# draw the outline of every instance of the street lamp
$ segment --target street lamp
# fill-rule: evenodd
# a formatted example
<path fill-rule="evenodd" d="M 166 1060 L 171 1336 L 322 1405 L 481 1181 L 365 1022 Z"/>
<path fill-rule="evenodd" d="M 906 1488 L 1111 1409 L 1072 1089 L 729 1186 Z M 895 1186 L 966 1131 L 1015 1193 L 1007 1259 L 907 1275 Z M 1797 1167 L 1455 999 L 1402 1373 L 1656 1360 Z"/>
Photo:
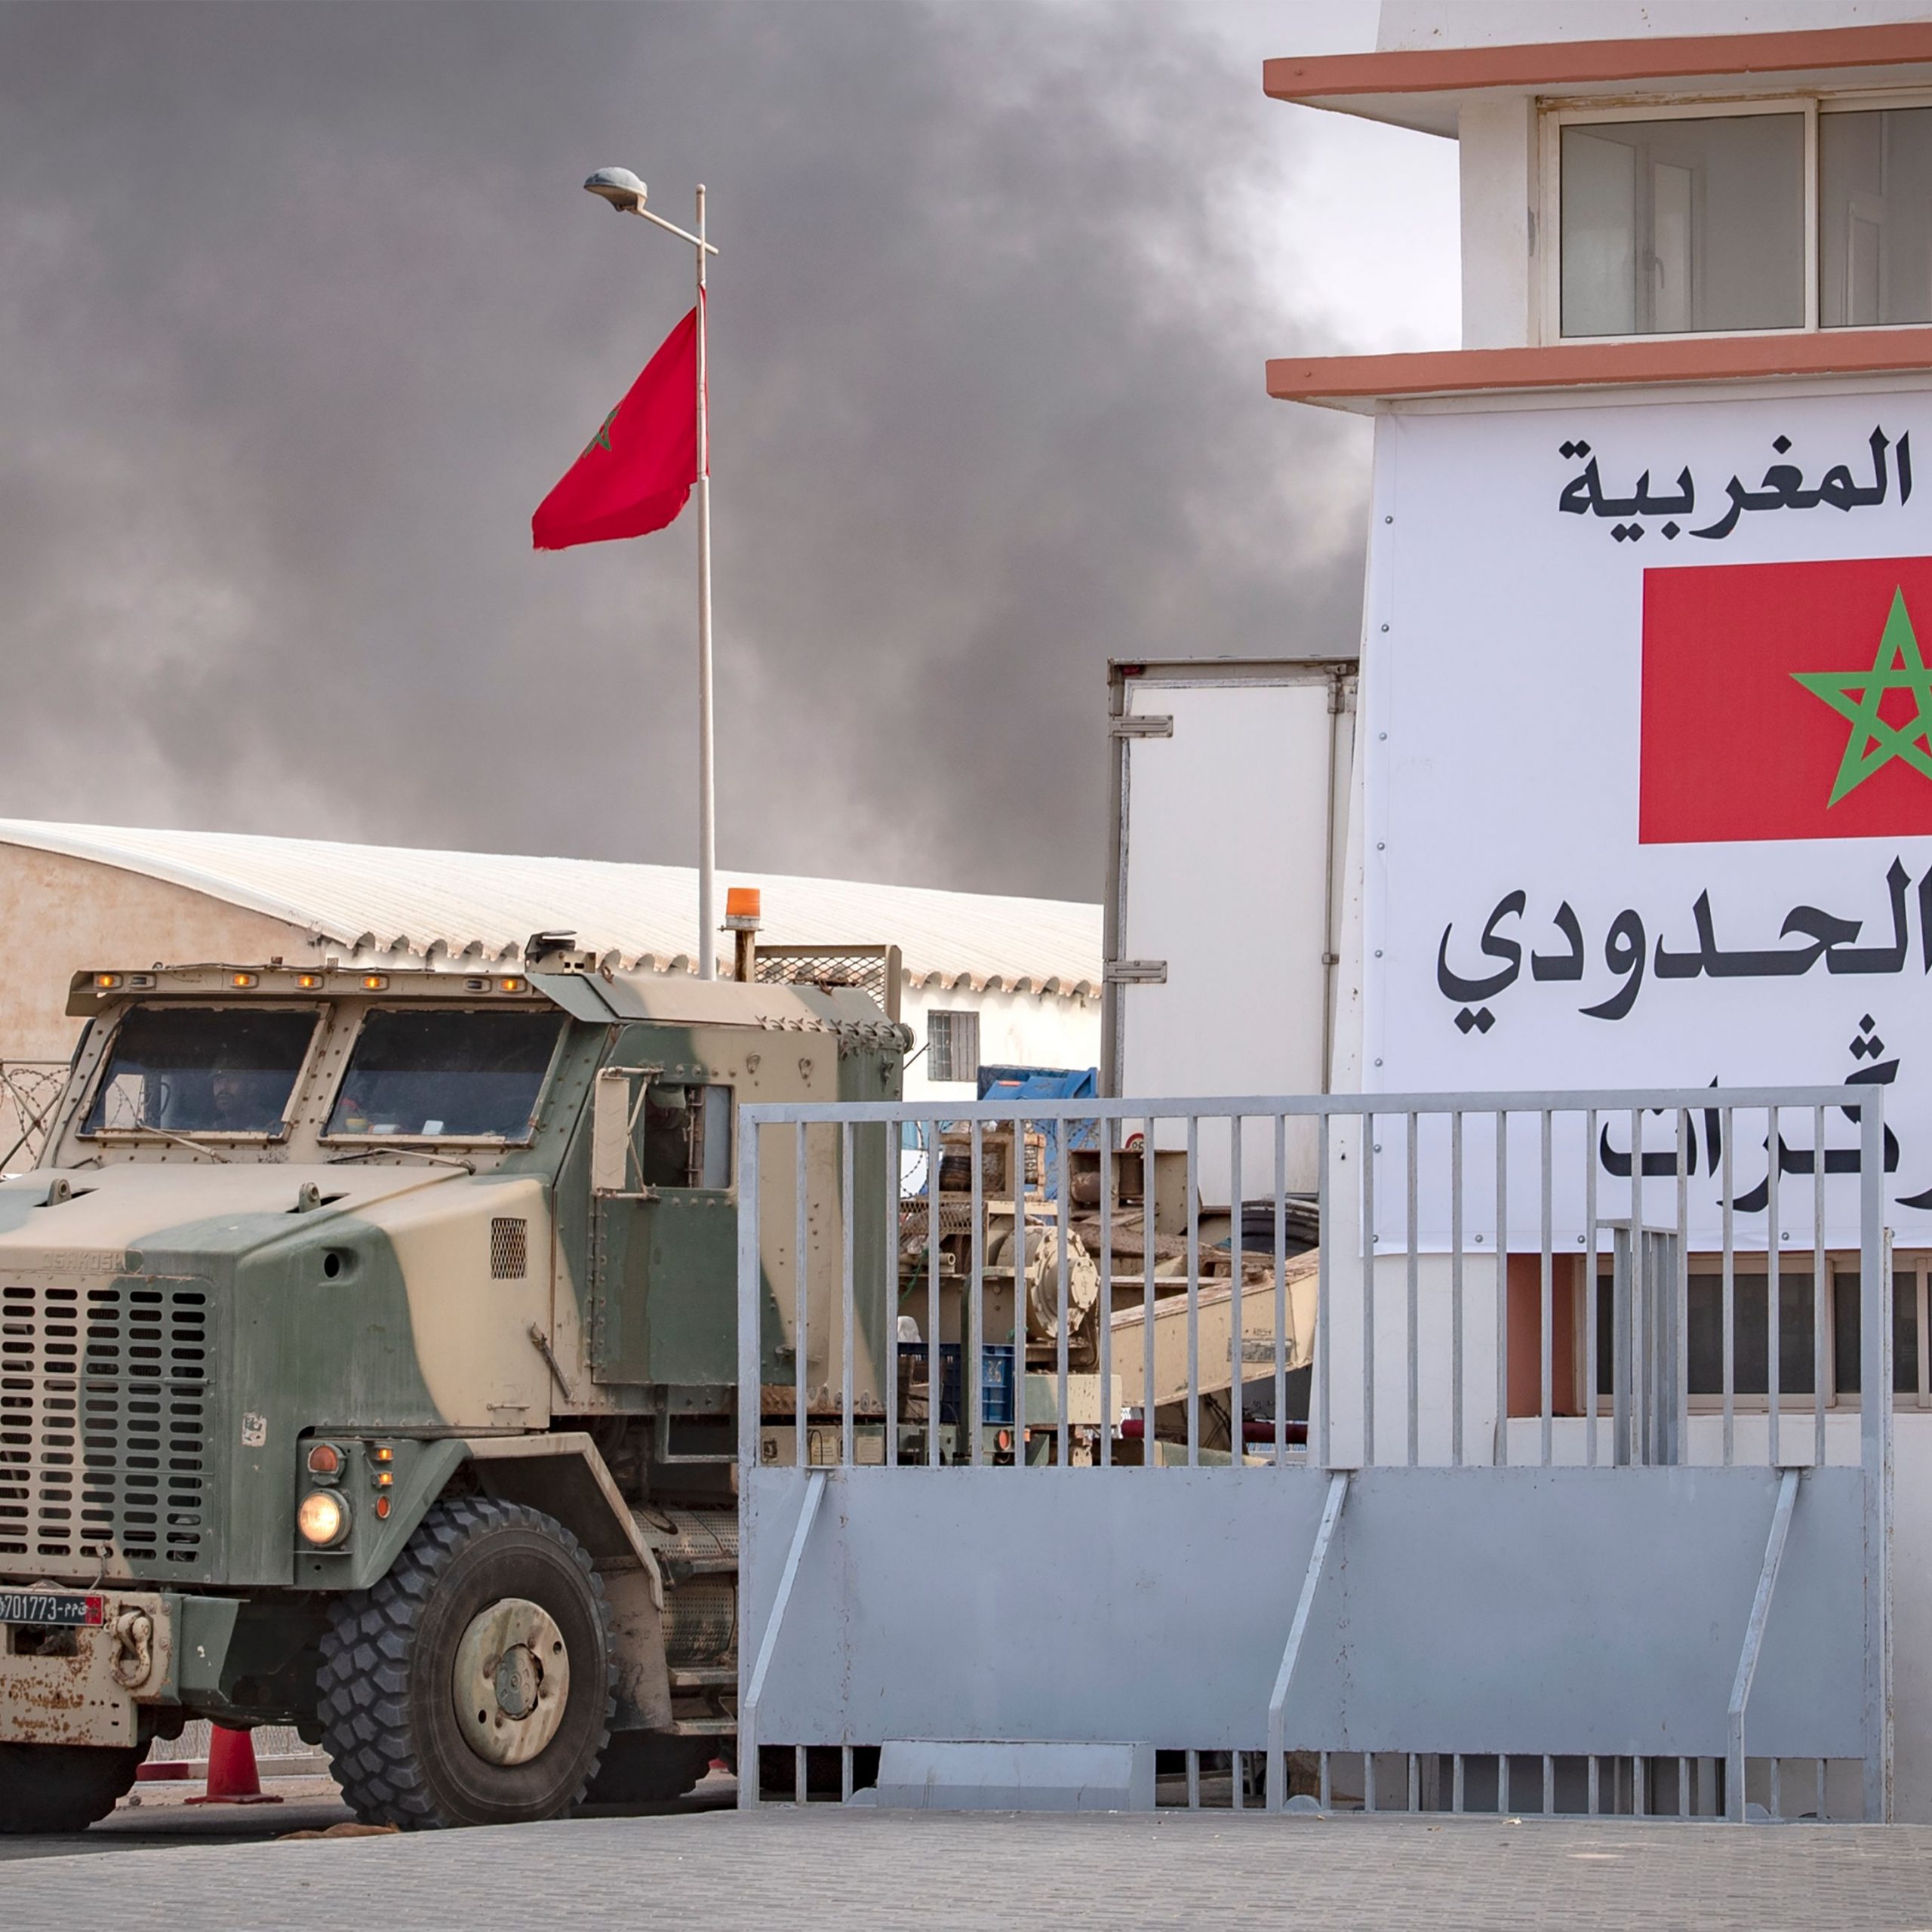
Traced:
<path fill-rule="evenodd" d="M 699 580 L 698 611 L 699 796 L 699 977 L 707 980 L 716 977 L 715 853 L 712 602 L 707 377 L 706 257 L 719 251 L 706 239 L 706 188 L 701 183 L 696 189 L 696 233 L 687 231 L 648 210 L 646 183 L 627 168 L 608 168 L 598 169 L 583 183 L 586 189 L 605 200 L 617 212 L 636 214 L 694 247 L 697 295 L 697 475 Z"/>

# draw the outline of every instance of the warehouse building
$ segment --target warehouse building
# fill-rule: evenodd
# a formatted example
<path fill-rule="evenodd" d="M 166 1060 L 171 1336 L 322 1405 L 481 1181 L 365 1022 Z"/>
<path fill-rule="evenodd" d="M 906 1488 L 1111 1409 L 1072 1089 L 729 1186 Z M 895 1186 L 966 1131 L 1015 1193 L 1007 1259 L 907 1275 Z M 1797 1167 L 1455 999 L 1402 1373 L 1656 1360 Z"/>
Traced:
<path fill-rule="evenodd" d="M 672 973 L 693 971 L 696 877 L 691 868 L 356 844 L 251 835 L 129 829 L 0 819 L 0 1164 L 70 1057 L 78 1026 L 65 1012 L 69 977 L 80 969 L 193 962 L 337 961 L 401 968 L 451 961 L 518 961 L 533 933 L 568 931 L 614 968 Z M 805 976 L 844 969 L 889 998 L 915 1036 L 906 1086 L 909 1097 L 971 1097 L 981 1063 L 1088 1067 L 1099 1060 L 1101 912 L 1098 905 L 731 871 L 723 882 L 759 889 L 766 968 Z M 896 948 L 897 987 L 881 984 Z"/>

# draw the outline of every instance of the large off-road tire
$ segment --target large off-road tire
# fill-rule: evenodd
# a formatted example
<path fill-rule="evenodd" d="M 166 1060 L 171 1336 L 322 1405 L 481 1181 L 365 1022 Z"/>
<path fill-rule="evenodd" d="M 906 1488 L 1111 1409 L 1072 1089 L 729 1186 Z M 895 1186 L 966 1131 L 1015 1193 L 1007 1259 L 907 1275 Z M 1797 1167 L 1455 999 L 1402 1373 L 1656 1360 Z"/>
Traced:
<path fill-rule="evenodd" d="M 450 1498 L 432 1509 L 388 1574 L 368 1591 L 346 1594 L 333 1606 L 317 1681 L 323 1741 L 348 1804 L 361 1820 L 411 1829 L 540 1820 L 561 1816 L 580 1798 L 601 1759 L 614 1710 L 614 1654 L 609 1606 L 586 1552 L 561 1523 L 536 1509 L 485 1498 Z"/>
<path fill-rule="evenodd" d="M 583 1800 L 589 1805 L 638 1805 L 669 1804 L 687 1794 L 705 1777 L 716 1748 L 715 1740 L 682 1737 L 642 1731 L 613 1732 L 601 1763 Z"/>
<path fill-rule="evenodd" d="M 0 1743 L 0 1832 L 12 1834 L 78 1832 L 106 1815 L 133 1785 L 146 1746 L 104 1747 Z"/>

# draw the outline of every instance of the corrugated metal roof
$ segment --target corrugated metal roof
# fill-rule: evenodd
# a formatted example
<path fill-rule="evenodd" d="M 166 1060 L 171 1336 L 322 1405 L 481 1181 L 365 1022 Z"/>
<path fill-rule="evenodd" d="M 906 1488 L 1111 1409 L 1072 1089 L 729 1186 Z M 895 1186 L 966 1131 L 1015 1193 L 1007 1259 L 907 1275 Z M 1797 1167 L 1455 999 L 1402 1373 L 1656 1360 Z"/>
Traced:
<path fill-rule="evenodd" d="M 696 874 L 692 868 L 571 859 L 432 851 L 250 835 L 107 827 L 0 819 L 0 841 L 143 873 L 300 926 L 344 946 L 384 952 L 519 956 L 527 937 L 538 930 L 574 931 L 580 945 L 645 971 L 685 969 L 694 943 Z M 1089 995 L 1101 979 L 1102 914 L 1098 905 L 721 869 L 720 884 L 761 888 L 764 942 L 777 944 L 895 943 L 912 983 Z"/>

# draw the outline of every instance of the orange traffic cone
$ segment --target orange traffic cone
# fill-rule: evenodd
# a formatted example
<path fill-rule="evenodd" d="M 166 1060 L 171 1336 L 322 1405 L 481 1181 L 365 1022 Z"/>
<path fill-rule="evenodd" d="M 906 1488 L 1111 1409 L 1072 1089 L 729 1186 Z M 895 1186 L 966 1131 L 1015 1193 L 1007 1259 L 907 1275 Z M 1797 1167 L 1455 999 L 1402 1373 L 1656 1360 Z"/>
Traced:
<path fill-rule="evenodd" d="M 211 1731 L 206 1795 L 186 1800 L 188 1804 L 268 1804 L 283 1801 L 279 1796 L 264 1793 L 261 1789 L 251 1732 L 214 1724 Z"/>

